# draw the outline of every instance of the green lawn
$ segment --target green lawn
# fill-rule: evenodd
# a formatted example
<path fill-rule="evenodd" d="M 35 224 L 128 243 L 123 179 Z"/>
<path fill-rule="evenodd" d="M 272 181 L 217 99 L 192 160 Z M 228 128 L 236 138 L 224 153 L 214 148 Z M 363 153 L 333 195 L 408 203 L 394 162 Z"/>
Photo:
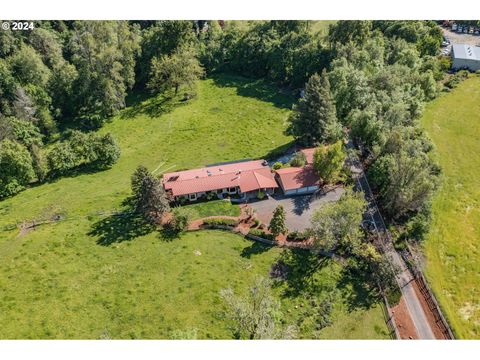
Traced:
<path fill-rule="evenodd" d="M 134 217 L 109 215 L 112 210 L 118 209 L 129 192 L 130 173 L 141 163 L 158 173 L 236 159 L 265 157 L 287 145 L 292 139 L 282 134 L 293 100 L 260 82 L 229 76 L 199 81 L 197 99 L 174 107 L 160 98 L 139 102 L 139 97 L 129 99 L 130 107 L 104 126 L 102 132 L 111 131 L 119 141 L 122 151 L 121 159 L 110 170 L 60 179 L 54 182 L 34 187 L 0 203 L 0 338 L 169 338 L 173 332 L 196 330 L 199 338 L 227 338 L 231 335 L 222 314 L 218 291 L 228 286 L 243 292 L 258 275 L 268 276 L 271 264 L 285 254 L 279 249 L 267 249 L 230 233 L 204 231 L 187 234 L 170 242 Z M 321 332 L 320 337 L 386 338 L 386 329 L 378 302 L 361 289 L 361 282 L 346 276 L 339 265 L 327 262 L 314 274 L 317 280 L 305 282 L 297 275 L 275 290 L 292 322 L 306 316 L 299 313 L 305 309 L 298 291 L 317 283 L 316 296 L 331 296 L 334 304 L 332 325 Z M 10 225 L 34 219 L 47 219 L 60 213 L 63 220 L 54 224 L 42 225 L 27 233 L 19 234 L 17 230 L 6 230 Z M 193 205 L 198 213 L 209 214 L 216 210 L 235 213 L 239 207 L 217 203 Z M 302 337 L 313 337 L 312 326 L 307 318 L 302 323 Z M 296 267 L 307 264 L 300 255 L 292 258 Z M 295 288 L 296 294 L 286 294 L 290 288 Z"/>
<path fill-rule="evenodd" d="M 438 159 L 444 173 L 442 186 L 433 203 L 433 221 L 432 228 L 425 243 L 425 252 L 427 259 L 426 274 L 430 283 L 458 337 L 469 339 L 480 339 L 480 114 L 480 77 L 474 77 L 460 84 L 453 92 L 442 96 L 429 104 L 423 117 L 423 124 L 436 146 Z"/>
<path fill-rule="evenodd" d="M 221 215 L 226 216 L 240 216 L 240 208 L 238 204 L 234 204 L 227 200 L 213 200 L 211 201 L 198 203 L 181 206 L 184 208 L 190 210 L 192 215 L 192 219 L 197 219 L 212 216 L 217 216 Z"/>

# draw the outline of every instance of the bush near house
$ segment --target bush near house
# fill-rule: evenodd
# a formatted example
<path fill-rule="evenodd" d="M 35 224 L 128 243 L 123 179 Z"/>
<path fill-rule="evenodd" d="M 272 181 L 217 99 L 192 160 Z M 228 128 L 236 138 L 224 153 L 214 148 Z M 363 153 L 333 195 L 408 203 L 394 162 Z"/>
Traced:
<path fill-rule="evenodd" d="M 250 229 L 248 234 L 251 235 L 263 238 L 269 240 L 275 241 L 275 237 L 274 235 L 270 233 L 266 233 L 266 232 L 260 229 Z"/>
<path fill-rule="evenodd" d="M 203 224 L 207 226 L 232 226 L 232 227 L 236 226 L 237 222 L 238 221 L 234 219 L 216 218 L 211 218 L 203 220 Z"/>
<path fill-rule="evenodd" d="M 301 232 L 296 230 L 291 232 L 287 235 L 287 241 L 298 242 L 304 241 L 308 239 L 310 237 L 309 234 L 305 231 L 306 232 Z"/>

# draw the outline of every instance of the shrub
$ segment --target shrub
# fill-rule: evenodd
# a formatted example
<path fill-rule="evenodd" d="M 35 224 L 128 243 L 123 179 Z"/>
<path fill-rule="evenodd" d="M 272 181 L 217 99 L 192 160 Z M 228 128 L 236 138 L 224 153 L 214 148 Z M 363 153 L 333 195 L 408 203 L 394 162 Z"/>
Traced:
<path fill-rule="evenodd" d="M 275 241 L 275 237 L 273 234 L 267 233 L 265 231 L 258 229 L 250 229 L 248 234 L 269 240 Z"/>
<path fill-rule="evenodd" d="M 52 147 L 47 156 L 47 160 L 50 171 L 50 175 L 53 176 L 63 175 L 74 168 L 79 165 L 79 160 L 75 152 L 71 147 L 69 142 L 60 142 Z"/>
<path fill-rule="evenodd" d="M 307 240 L 309 238 L 309 234 L 306 232 L 301 232 L 296 230 L 294 231 L 293 231 L 287 235 L 287 241 L 297 242 L 297 241 L 299 242 Z"/>
<path fill-rule="evenodd" d="M 264 199 L 266 195 L 265 196 L 265 192 L 264 192 L 260 190 L 259 190 L 257 194 L 257 198 L 260 200 Z"/>
<path fill-rule="evenodd" d="M 165 225 L 166 230 L 171 234 L 178 234 L 186 230 L 189 222 L 190 222 L 192 215 L 190 211 L 186 209 L 178 208 L 173 211 L 172 215 L 172 219 Z"/>
<path fill-rule="evenodd" d="M 449 80 L 445 82 L 445 86 L 450 89 L 451 89 L 455 88 L 458 84 L 469 77 L 469 72 L 466 70 L 460 70 L 452 76 L 451 76 Z"/>
<path fill-rule="evenodd" d="M 72 131 L 68 139 L 54 145 L 50 151 L 47 157 L 48 164 L 51 171 L 50 176 L 64 175 L 69 171 L 83 164 L 91 164 L 101 168 L 109 167 L 117 161 L 120 155 L 120 149 L 116 141 L 110 133 L 101 136 L 94 133 L 86 134 L 79 131 Z"/>
<path fill-rule="evenodd" d="M 213 193 L 215 192 L 209 192 L 211 193 L 207 193 L 206 198 L 208 200 L 212 200 L 218 198 L 217 194 Z"/>
<path fill-rule="evenodd" d="M 208 218 L 203 221 L 203 224 L 207 226 L 232 226 L 232 227 L 236 226 L 237 222 L 235 219 L 215 218 Z"/>
<path fill-rule="evenodd" d="M 101 137 L 98 137 L 92 141 L 94 150 L 96 156 L 95 165 L 102 167 L 109 167 L 113 165 L 119 159 L 120 155 L 120 148 L 118 144 L 114 138 L 110 133 L 108 133 Z"/>
<path fill-rule="evenodd" d="M 290 165 L 294 167 L 301 167 L 305 166 L 306 162 L 306 157 L 304 153 L 300 151 L 298 151 L 290 161 Z"/>
<path fill-rule="evenodd" d="M 284 165 L 280 162 L 275 162 L 272 167 L 273 170 L 277 170 L 282 168 L 283 166 Z"/>

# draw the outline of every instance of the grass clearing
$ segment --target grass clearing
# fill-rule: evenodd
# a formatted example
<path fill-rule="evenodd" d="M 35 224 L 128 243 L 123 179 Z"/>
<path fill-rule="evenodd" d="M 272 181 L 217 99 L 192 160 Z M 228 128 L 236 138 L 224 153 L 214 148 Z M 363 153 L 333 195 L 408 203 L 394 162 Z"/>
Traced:
<path fill-rule="evenodd" d="M 444 95 L 428 104 L 422 120 L 423 124 L 436 146 L 438 160 L 443 170 L 443 179 L 440 191 L 436 194 L 433 204 L 433 220 L 432 227 L 424 246 L 427 259 L 426 275 L 458 338 L 480 339 L 480 165 L 480 77 L 472 76 L 450 93 Z"/>
<path fill-rule="evenodd" d="M 266 157 L 290 144 L 291 138 L 282 134 L 293 100 L 260 81 L 254 81 L 232 76 L 224 76 L 200 81 L 197 99 L 173 109 L 159 97 L 139 102 L 139 98 L 132 97 L 128 108 L 103 127 L 102 132 L 111 132 L 118 140 L 123 153 L 119 160 L 110 170 L 66 178 L 31 188 L 0 204 L 0 338 L 70 339 L 123 338 L 167 338 L 177 331 L 197 331 L 198 338 L 229 338 L 231 334 L 223 317 L 218 291 L 229 285 L 239 292 L 246 291 L 256 276 L 267 276 L 272 264 L 284 253 L 281 249 L 265 247 L 226 232 L 204 231 L 189 233 L 171 241 L 165 241 L 159 234 L 132 217 L 109 215 L 112 210 L 121 208 L 121 202 L 129 195 L 130 175 L 138 165 L 142 164 L 159 173 L 237 159 Z M 385 338 L 387 331 L 378 301 L 367 296 L 359 288 L 359 281 L 345 276 L 340 265 L 327 262 L 316 273 L 316 280 L 308 283 L 318 284 L 319 294 L 331 294 L 333 303 L 333 324 L 320 332 L 319 337 Z M 305 309 L 301 295 L 283 295 L 289 286 L 301 291 L 303 282 L 301 272 L 287 284 L 274 289 L 291 321 L 299 321 Z M 64 220 L 53 224 L 42 225 L 20 236 L 17 230 L 5 230 L 10 225 L 33 219 L 48 218 L 55 214 L 62 214 Z M 236 212 L 237 206 L 213 203 L 193 205 L 200 214 L 209 214 L 213 211 Z M 307 318 L 303 323 L 301 336 L 313 337 L 313 326 Z M 306 262 L 298 258 L 298 267 Z"/>

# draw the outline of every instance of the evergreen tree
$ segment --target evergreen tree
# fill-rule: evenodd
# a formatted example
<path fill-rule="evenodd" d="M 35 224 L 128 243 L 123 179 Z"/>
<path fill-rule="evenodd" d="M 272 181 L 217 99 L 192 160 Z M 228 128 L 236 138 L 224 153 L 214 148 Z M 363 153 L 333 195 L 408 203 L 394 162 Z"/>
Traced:
<path fill-rule="evenodd" d="M 282 205 L 278 205 L 275 210 L 272 218 L 269 225 L 269 229 L 275 237 L 276 237 L 281 234 L 285 234 L 288 230 L 286 225 L 285 222 L 286 214 L 284 209 Z"/>
<path fill-rule="evenodd" d="M 131 183 L 133 195 L 132 197 L 132 201 L 135 211 L 141 214 L 148 222 L 153 223 L 157 222 L 161 215 L 170 210 L 169 204 L 164 190 L 160 180 L 154 176 L 143 166 L 139 166 L 132 176 Z"/>
<path fill-rule="evenodd" d="M 311 77 L 306 85 L 305 93 L 304 97 L 300 100 L 289 120 L 290 122 L 287 133 L 294 136 L 301 144 L 308 146 L 326 142 L 332 142 L 338 140 L 341 136 L 341 127 L 337 119 L 335 106 L 330 89 L 330 85 L 326 71 L 324 70 L 321 75 L 315 74 Z"/>

